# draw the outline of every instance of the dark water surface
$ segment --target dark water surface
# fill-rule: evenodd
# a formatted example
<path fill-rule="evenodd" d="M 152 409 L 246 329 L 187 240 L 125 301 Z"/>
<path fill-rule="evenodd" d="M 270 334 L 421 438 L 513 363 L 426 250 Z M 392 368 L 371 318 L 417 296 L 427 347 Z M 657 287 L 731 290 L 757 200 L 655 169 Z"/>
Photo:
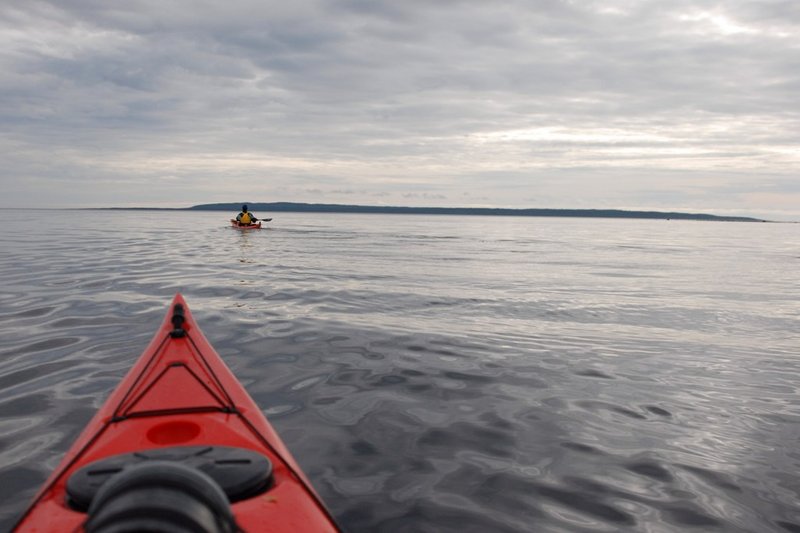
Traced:
<path fill-rule="evenodd" d="M 205 333 L 268 416 L 342 525 L 351 532 L 800 531 L 800 225 L 707 222 L 387 215 L 279 214 L 265 231 L 244 233 L 225 226 L 228 213 L 52 211 L 47 225 L 20 223 L 21 210 L 0 213 L 0 531 L 10 526 L 87 421 L 151 339 L 174 292 L 182 291 Z M 96 217 L 108 218 L 109 230 L 93 226 Z"/>

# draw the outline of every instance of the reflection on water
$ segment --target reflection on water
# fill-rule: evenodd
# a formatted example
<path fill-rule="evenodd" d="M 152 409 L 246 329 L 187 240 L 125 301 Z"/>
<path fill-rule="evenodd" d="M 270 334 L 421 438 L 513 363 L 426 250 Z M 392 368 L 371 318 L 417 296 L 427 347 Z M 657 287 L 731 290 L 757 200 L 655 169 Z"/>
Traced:
<path fill-rule="evenodd" d="M 253 265 L 257 262 L 253 258 L 253 241 L 250 239 L 254 230 L 240 230 L 236 228 L 230 228 L 239 234 L 239 243 L 240 253 L 239 262 L 245 265 Z M 258 230 L 258 233 L 267 230 Z"/>
<path fill-rule="evenodd" d="M 613 220 L 306 214 L 280 214 L 265 230 L 244 232 L 228 226 L 226 213 L 110 212 L 113 231 L 94 227 L 95 212 L 61 211 L 50 228 L 21 226 L 14 211 L 0 211 L 3 225 L 0 296 L 0 529 L 6 531 L 73 439 L 150 339 L 173 293 L 183 292 L 206 334 L 270 418 L 342 525 L 351 531 L 678 531 L 687 529 L 731 531 L 800 531 L 798 347 L 798 228 L 790 225 Z"/>

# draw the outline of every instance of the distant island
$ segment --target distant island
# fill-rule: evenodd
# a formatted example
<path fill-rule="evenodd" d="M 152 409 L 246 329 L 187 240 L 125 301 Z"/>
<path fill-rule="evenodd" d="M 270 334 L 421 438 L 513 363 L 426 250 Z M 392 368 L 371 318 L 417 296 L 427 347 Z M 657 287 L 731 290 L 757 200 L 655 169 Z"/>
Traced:
<path fill-rule="evenodd" d="M 720 216 L 707 214 L 672 212 L 618 210 L 614 209 L 520 209 L 498 208 L 426 207 L 376 206 L 306 203 L 276 202 L 272 203 L 248 203 L 249 209 L 259 214 L 267 212 L 366 213 L 397 214 L 460 215 L 553 217 L 618 218 L 715 221 L 752 222 L 767 222 L 766 220 L 739 216 Z M 191 206 L 188 210 L 205 211 L 220 211 L 239 212 L 242 203 L 215 203 Z"/>

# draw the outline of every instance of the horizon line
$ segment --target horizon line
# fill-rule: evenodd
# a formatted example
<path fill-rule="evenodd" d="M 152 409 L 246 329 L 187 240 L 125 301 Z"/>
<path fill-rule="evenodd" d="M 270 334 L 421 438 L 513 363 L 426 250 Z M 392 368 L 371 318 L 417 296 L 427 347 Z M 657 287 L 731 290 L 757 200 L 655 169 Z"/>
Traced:
<path fill-rule="evenodd" d="M 346 204 L 313 203 L 301 202 L 216 202 L 192 205 L 188 207 L 102 207 L 64 208 L 82 210 L 159 210 L 182 211 L 223 211 L 238 210 L 241 205 L 247 205 L 254 210 L 269 210 L 283 212 L 323 212 L 387 214 L 440 214 L 463 215 L 508 216 L 521 216 L 607 218 L 680 219 L 691 220 L 757 222 L 777 222 L 771 220 L 748 216 L 736 215 L 720 215 L 693 212 L 606 208 L 504 208 L 482 207 L 426 207 Z"/>

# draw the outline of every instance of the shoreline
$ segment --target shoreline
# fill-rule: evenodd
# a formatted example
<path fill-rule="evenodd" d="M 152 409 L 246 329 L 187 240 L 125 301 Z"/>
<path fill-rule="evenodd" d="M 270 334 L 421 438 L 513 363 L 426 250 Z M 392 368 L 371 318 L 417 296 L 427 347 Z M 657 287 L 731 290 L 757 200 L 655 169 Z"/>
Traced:
<path fill-rule="evenodd" d="M 624 210 L 618 209 L 554 209 L 532 208 L 521 209 L 501 208 L 430 207 L 382 206 L 280 202 L 269 203 L 255 202 L 248 205 L 255 212 L 344 213 L 379 214 L 455 215 L 462 216 L 498 216 L 543 217 L 594 218 L 679 220 L 742 222 L 773 222 L 768 220 L 753 217 L 716 215 L 700 213 Z M 89 209 L 195 211 L 238 211 L 243 203 L 216 203 L 195 205 L 187 208 L 158 208 L 144 207 L 86 208 Z"/>

